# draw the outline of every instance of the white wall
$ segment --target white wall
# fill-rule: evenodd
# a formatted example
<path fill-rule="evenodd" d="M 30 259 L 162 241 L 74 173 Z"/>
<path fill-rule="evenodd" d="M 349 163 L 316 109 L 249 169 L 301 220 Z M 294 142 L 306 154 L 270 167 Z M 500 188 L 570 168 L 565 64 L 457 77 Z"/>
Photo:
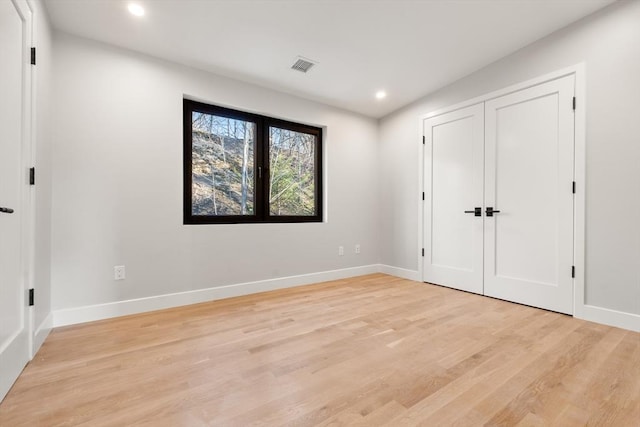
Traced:
<path fill-rule="evenodd" d="M 587 107 L 587 171 L 586 304 L 640 316 L 640 223 L 637 219 L 640 208 L 640 119 L 640 80 L 640 2 L 622 1 L 531 45 L 387 117 L 380 122 L 320 104 L 57 32 L 54 41 L 55 68 L 52 93 L 53 151 L 52 308 L 57 311 L 173 293 L 383 263 L 388 271 L 411 277 L 419 268 L 419 156 L 421 152 L 419 121 L 420 115 L 581 62 L 586 62 L 586 99 L 577 101 Z M 326 223 L 182 226 L 182 143 L 181 102 L 184 94 L 222 105 L 326 127 L 325 143 Z M 113 265 L 127 266 L 127 280 L 113 281 Z M 38 200 L 45 206 L 51 199 L 44 188 Z M 37 274 L 46 282 L 47 265 L 42 263 Z M 47 219 L 41 215 L 39 228 L 46 235 Z M 48 253 L 47 241 L 42 240 L 40 260 Z M 353 254 L 353 244 L 362 244 L 362 255 Z M 337 257 L 337 245 L 346 247 L 346 256 Z M 49 156 L 46 147 L 38 156 Z"/>
<path fill-rule="evenodd" d="M 40 1 L 33 1 L 34 9 L 34 22 L 35 44 L 37 48 L 37 64 L 34 69 L 35 81 L 35 120 L 34 159 L 33 163 L 36 168 L 35 207 L 35 239 L 33 284 L 35 291 L 34 322 L 34 353 L 41 344 L 51 328 L 51 184 L 51 120 L 50 96 L 52 81 L 52 36 L 46 12 Z"/>
<path fill-rule="evenodd" d="M 53 104 L 54 119 L 52 273 L 54 310 L 73 308 L 240 283 L 377 264 L 378 260 L 377 213 L 377 121 L 281 93 L 210 74 L 65 34 L 56 33 L 54 41 L 55 62 Z M 325 127 L 325 223 L 302 224 L 182 225 L 182 100 L 184 94 L 212 103 Z M 113 281 L 113 265 L 126 265 L 126 281 Z M 338 257 L 338 245 L 345 245 L 345 256 Z M 355 243 L 361 244 L 362 252 L 357 256 L 353 250 Z"/>
<path fill-rule="evenodd" d="M 418 248 L 422 239 L 419 233 L 419 165 L 417 159 L 422 152 L 419 119 L 421 115 L 584 61 L 586 65 L 586 99 L 578 99 L 578 108 L 587 107 L 586 199 L 586 304 L 626 313 L 640 314 L 640 5 L 639 1 L 621 1 L 541 40 L 382 119 L 380 125 L 381 190 L 381 263 L 411 270 L 419 270 Z"/>

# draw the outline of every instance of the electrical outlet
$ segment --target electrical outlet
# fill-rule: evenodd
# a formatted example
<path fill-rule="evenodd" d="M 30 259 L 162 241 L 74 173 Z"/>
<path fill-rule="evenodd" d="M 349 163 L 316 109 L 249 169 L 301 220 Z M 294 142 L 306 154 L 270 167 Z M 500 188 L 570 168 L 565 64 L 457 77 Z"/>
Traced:
<path fill-rule="evenodd" d="M 360 244 L 356 244 L 355 247 L 355 252 L 356 254 L 360 254 L 361 250 Z"/>
<path fill-rule="evenodd" d="M 339 246 L 338 250 L 338 254 L 339 256 L 343 256 L 344 254 L 344 248 L 343 246 Z"/>
<path fill-rule="evenodd" d="M 123 265 L 119 265 L 121 266 L 114 266 L 114 280 L 124 280 L 126 276 L 125 273 L 125 266 Z"/>

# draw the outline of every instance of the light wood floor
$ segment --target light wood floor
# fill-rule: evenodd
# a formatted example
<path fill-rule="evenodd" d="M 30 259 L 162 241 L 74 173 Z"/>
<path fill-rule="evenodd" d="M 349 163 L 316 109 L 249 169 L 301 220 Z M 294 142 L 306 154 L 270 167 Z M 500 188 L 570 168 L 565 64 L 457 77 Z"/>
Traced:
<path fill-rule="evenodd" d="M 640 426 L 640 334 L 579 320 L 563 315 L 439 287 L 378 274 L 350 279 L 57 329 L 53 332 L 0 406 L 0 426 L 144 426 L 353 425 L 500 426 L 577 425 Z"/>

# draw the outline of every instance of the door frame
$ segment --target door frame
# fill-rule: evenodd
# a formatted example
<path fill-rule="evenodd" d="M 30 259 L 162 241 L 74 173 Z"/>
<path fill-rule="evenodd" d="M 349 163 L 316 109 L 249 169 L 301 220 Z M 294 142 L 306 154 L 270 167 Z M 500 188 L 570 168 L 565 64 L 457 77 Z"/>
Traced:
<path fill-rule="evenodd" d="M 31 64 L 31 47 L 35 47 L 36 42 L 35 35 L 35 19 L 36 9 L 32 0 L 10 0 L 15 4 L 17 9 L 21 9 L 25 7 L 30 15 L 25 31 L 27 39 L 23 62 L 25 66 L 23 76 L 24 80 L 23 97 L 23 119 L 22 164 L 24 181 L 29 184 L 30 176 L 29 169 L 34 166 L 35 152 L 35 100 L 36 90 L 35 65 Z M 29 361 L 34 357 L 34 333 L 35 313 L 34 306 L 28 306 L 29 289 L 34 289 L 35 255 L 35 193 L 34 186 L 30 184 L 23 186 L 21 197 L 23 233 L 22 234 L 22 247 L 21 260 L 24 277 L 26 312 L 25 327 L 27 328 Z"/>
<path fill-rule="evenodd" d="M 28 112 L 24 115 L 27 129 L 25 136 L 25 143 L 28 153 L 25 157 L 23 166 L 27 175 L 30 168 L 36 166 L 36 157 L 37 117 L 36 113 L 37 79 L 37 68 L 34 63 L 28 67 L 28 74 L 25 78 L 29 86 L 25 95 Z M 36 290 L 35 276 L 36 220 L 36 194 L 35 185 L 29 185 L 27 192 L 28 204 L 26 208 L 25 233 L 25 266 L 27 299 L 30 288 Z M 28 340 L 30 360 L 34 357 L 39 347 L 36 343 L 35 306 L 28 306 L 27 310 L 29 338 Z M 38 27 L 36 23 L 38 13 L 42 13 L 33 0 L 12 0 L 16 1 L 24 1 L 31 15 L 31 20 L 29 29 L 31 46 L 36 48 L 37 40 L 37 31 Z"/>
<path fill-rule="evenodd" d="M 586 173 L 586 99 L 585 64 L 582 62 L 577 64 L 500 89 L 420 116 L 418 122 L 420 147 L 418 159 L 419 180 L 418 227 L 418 243 L 417 252 L 419 257 L 418 268 L 418 278 L 421 282 L 424 274 L 424 258 L 421 254 L 426 242 L 424 242 L 424 228 L 425 212 L 422 194 L 425 190 L 424 185 L 424 177 L 425 167 L 424 163 L 425 149 L 423 142 L 425 120 L 443 114 L 448 113 L 496 98 L 570 75 L 574 76 L 575 86 L 576 108 L 574 112 L 574 180 L 576 184 L 576 191 L 574 197 L 574 260 L 575 272 L 573 298 L 573 317 L 583 318 L 586 316 L 585 295 L 585 265 Z"/>

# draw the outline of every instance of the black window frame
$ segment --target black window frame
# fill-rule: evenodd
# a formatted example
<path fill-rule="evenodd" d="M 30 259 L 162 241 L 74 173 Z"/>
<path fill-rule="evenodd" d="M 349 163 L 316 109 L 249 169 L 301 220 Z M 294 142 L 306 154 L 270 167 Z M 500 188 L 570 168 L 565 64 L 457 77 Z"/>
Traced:
<path fill-rule="evenodd" d="M 183 103 L 183 220 L 184 225 L 209 224 L 284 223 L 323 222 L 323 128 L 303 124 L 191 100 L 184 98 Z M 194 111 L 207 114 L 255 123 L 256 127 L 254 153 L 254 215 L 193 215 L 192 210 L 192 115 Z M 314 135 L 316 139 L 314 155 L 314 180 L 315 214 L 302 216 L 296 215 L 271 215 L 269 209 L 268 193 L 270 176 L 269 161 L 269 127 L 274 127 Z"/>

